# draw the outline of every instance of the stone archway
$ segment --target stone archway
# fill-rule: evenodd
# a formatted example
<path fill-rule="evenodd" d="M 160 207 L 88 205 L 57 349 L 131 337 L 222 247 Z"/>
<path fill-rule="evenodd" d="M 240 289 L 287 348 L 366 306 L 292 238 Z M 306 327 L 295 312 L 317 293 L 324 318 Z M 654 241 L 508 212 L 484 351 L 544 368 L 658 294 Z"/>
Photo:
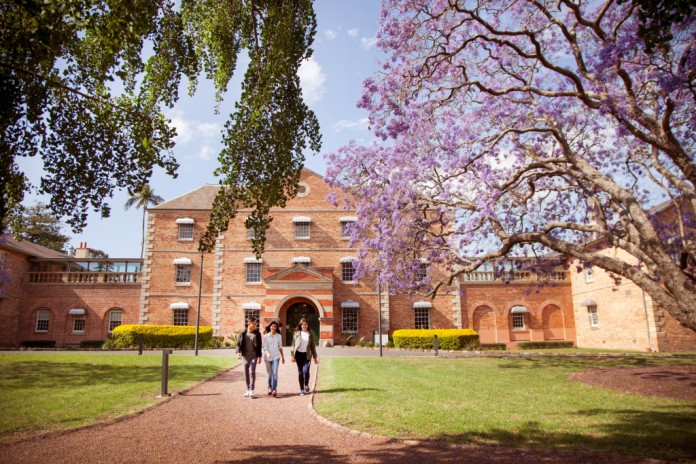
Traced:
<path fill-rule="evenodd" d="M 285 312 L 286 327 L 285 336 L 285 345 L 291 345 L 293 335 L 299 323 L 302 318 L 306 319 L 309 325 L 309 328 L 313 334 L 317 344 L 319 343 L 320 337 L 320 328 L 319 313 L 316 307 L 307 301 L 295 301 L 297 302 L 290 303 Z"/>

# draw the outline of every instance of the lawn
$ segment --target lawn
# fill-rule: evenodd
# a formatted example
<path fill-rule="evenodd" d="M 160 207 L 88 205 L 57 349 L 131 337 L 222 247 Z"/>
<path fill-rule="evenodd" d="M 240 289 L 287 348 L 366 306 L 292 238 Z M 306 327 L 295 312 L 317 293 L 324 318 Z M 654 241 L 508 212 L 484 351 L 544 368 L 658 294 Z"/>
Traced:
<path fill-rule="evenodd" d="M 6 440 L 23 434 L 72 428 L 138 411 L 161 400 L 157 398 L 161 391 L 161 375 L 162 357 L 153 355 L 138 356 L 131 354 L 33 354 L 0 354 L 0 440 Z M 169 356 L 169 392 L 174 393 L 183 390 L 228 368 L 238 361 L 232 357 L 212 356 L 175 356 Z"/>
<path fill-rule="evenodd" d="M 321 365 L 320 390 L 315 407 L 322 416 L 351 428 L 377 434 L 401 438 L 522 447 L 538 447 L 616 452 L 661 459 L 696 459 L 696 403 L 633 395 L 587 385 L 569 379 L 573 372 L 600 367 L 653 365 L 663 363 L 696 363 L 696 358 L 623 357 L 619 358 L 571 357 L 546 357 L 506 359 L 490 358 L 446 359 L 438 358 L 325 358 Z"/>

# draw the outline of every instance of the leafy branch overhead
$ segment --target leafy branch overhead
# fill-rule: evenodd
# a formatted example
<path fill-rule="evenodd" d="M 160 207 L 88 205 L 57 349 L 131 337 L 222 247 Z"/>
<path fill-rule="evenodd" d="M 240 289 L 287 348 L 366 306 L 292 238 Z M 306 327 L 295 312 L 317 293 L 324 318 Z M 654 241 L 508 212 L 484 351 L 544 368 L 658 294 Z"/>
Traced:
<path fill-rule="evenodd" d="M 258 206 L 259 224 L 267 224 L 269 207 L 282 206 L 288 197 L 294 195 L 305 147 L 318 152 L 320 143 L 317 119 L 303 102 L 296 70 L 302 61 L 310 56 L 316 23 L 311 0 L 142 0 L 32 0 L 0 3 L 0 30 L 4 31 L 0 49 L 0 131 L 0 224 L 5 227 L 31 187 L 50 196 L 50 207 L 58 216 L 65 216 L 75 232 L 84 229 L 89 209 L 109 215 L 108 199 L 119 189 L 126 189 L 132 196 L 143 189 L 157 166 L 175 178 L 178 165 L 171 152 L 176 132 L 162 112 L 177 103 L 181 81 L 188 79 L 190 94 L 194 93 L 201 74 L 214 82 L 218 109 L 241 54 L 245 50 L 251 59 L 243 82 L 243 94 L 230 117 L 218 174 L 225 176 L 210 235 L 222 231 L 239 204 Z M 39 186 L 31 186 L 21 167 L 20 158 L 40 157 L 45 171 Z"/>

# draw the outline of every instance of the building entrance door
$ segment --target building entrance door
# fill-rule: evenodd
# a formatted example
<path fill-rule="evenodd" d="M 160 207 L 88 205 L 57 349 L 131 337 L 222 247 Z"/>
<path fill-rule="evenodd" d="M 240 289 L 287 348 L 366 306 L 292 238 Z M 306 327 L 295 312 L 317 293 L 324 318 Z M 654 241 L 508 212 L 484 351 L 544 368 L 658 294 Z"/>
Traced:
<path fill-rule="evenodd" d="M 286 338 L 285 343 L 287 346 L 291 345 L 294 332 L 297 328 L 299 321 L 304 317 L 307 321 L 309 326 L 309 330 L 313 333 L 315 344 L 319 346 L 319 315 L 317 310 L 310 304 L 302 302 L 300 303 L 295 303 L 288 308 L 286 314 Z"/>

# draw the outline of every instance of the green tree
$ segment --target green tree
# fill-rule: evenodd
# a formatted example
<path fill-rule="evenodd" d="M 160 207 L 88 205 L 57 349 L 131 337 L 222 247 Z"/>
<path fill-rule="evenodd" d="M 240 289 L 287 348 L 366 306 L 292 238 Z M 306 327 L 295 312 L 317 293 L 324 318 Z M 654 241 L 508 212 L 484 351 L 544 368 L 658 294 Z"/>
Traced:
<path fill-rule="evenodd" d="M 154 191 L 149 184 L 145 184 L 128 199 L 125 204 L 125 210 L 129 209 L 134 206 L 138 209 L 143 209 L 142 220 L 141 253 L 141 259 L 143 258 L 144 250 L 145 220 L 147 207 L 150 205 L 156 206 L 165 200 L 160 196 L 155 194 Z"/>
<path fill-rule="evenodd" d="M 62 233 L 63 225 L 61 221 L 50 209 L 46 204 L 38 203 L 30 207 L 23 209 L 18 221 L 13 226 L 12 232 L 16 239 L 23 240 L 61 252 L 66 253 L 65 245 L 69 242 L 70 238 Z"/>
<path fill-rule="evenodd" d="M 5 226 L 29 189 L 50 195 L 50 208 L 77 232 L 85 228 L 88 209 L 109 216 L 108 199 L 120 188 L 134 193 L 147 184 L 155 166 L 175 177 L 178 165 L 171 152 L 176 132 L 161 112 L 176 103 L 181 82 L 188 79 L 190 95 L 194 93 L 200 75 L 212 80 L 216 90 L 216 112 L 235 69 L 242 50 L 251 58 L 243 80 L 243 93 L 229 119 L 218 174 L 223 177 L 204 248 L 211 248 L 216 234 L 224 230 L 239 204 L 254 207 L 261 238 L 269 222 L 268 211 L 295 195 L 305 148 L 318 152 L 321 146 L 317 119 L 304 103 L 297 74 L 301 62 L 310 57 L 317 23 L 310 0 L 32 0 L 0 2 L 0 102 L 0 225 Z M 45 173 L 38 187 L 31 186 L 17 160 L 27 157 L 41 157 Z"/>

